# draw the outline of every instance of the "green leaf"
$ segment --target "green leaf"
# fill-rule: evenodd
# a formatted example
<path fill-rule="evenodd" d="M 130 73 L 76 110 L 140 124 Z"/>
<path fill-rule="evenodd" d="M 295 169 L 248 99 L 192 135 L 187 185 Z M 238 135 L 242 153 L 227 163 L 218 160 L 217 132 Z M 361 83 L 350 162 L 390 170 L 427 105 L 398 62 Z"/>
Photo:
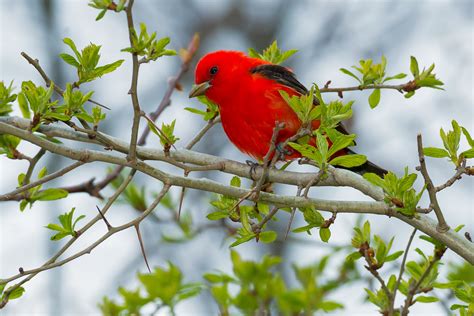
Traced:
<path fill-rule="evenodd" d="M 467 159 L 474 158 L 474 148 L 467 150 L 461 153 L 462 156 Z"/>
<path fill-rule="evenodd" d="M 404 73 L 400 73 L 398 74 L 393 76 L 387 77 L 382 81 L 384 82 L 396 79 L 402 79 L 406 77 L 407 75 Z"/>
<path fill-rule="evenodd" d="M 462 127 L 461 128 L 461 129 L 466 138 L 466 139 L 468 142 L 470 146 L 474 148 L 474 141 L 470 135 L 470 134 L 467 130 L 466 128 Z"/>
<path fill-rule="evenodd" d="M 30 111 L 26 97 L 24 93 L 19 93 L 18 96 L 17 100 L 18 100 L 19 107 L 23 117 L 27 119 L 30 119 L 31 115 L 30 116 Z"/>
<path fill-rule="evenodd" d="M 236 239 L 230 246 L 230 247 L 234 247 L 241 244 L 249 241 L 255 238 L 256 236 L 256 234 L 250 234 Z"/>
<path fill-rule="evenodd" d="M 63 42 L 71 48 L 75 54 L 77 59 L 79 62 L 80 63 L 82 62 L 82 58 L 81 55 L 77 49 L 75 44 L 72 39 L 66 37 L 66 38 L 63 39 Z"/>
<path fill-rule="evenodd" d="M 73 66 L 77 68 L 81 67 L 80 66 L 79 62 L 72 56 L 68 54 L 64 53 L 59 54 L 59 56 L 68 64 Z"/>
<path fill-rule="evenodd" d="M 462 224 L 458 226 L 454 229 L 455 232 L 459 232 L 463 228 L 465 227 L 465 224 Z"/>
<path fill-rule="evenodd" d="M 106 8 L 101 11 L 100 12 L 97 16 L 95 20 L 98 21 L 103 18 L 106 13 L 108 9 Z"/>
<path fill-rule="evenodd" d="M 320 237 L 323 242 L 328 242 L 331 236 L 331 233 L 329 228 L 321 228 L 319 232 Z"/>
<path fill-rule="evenodd" d="M 95 72 L 94 72 L 96 77 L 100 77 L 104 75 L 105 74 L 113 72 L 116 69 L 125 61 L 122 59 L 100 67 L 95 68 Z"/>
<path fill-rule="evenodd" d="M 449 153 L 444 149 L 432 147 L 427 147 L 423 148 L 424 155 L 426 156 L 438 158 L 442 158 L 449 157 Z"/>
<path fill-rule="evenodd" d="M 310 231 L 312 228 L 317 227 L 318 227 L 318 226 L 311 224 L 308 225 L 293 229 L 292 232 L 297 233 L 308 232 L 306 233 L 311 234 Z"/>
<path fill-rule="evenodd" d="M 361 253 L 358 251 L 354 251 L 356 252 L 353 252 L 346 257 L 346 261 L 355 261 L 362 257 Z"/>
<path fill-rule="evenodd" d="M 304 218 L 306 222 L 314 227 L 319 227 L 324 221 L 324 217 L 317 211 L 310 207 L 306 207 L 308 208 L 304 208 L 300 209 L 303 211 Z"/>
<path fill-rule="evenodd" d="M 271 243 L 276 240 L 277 236 L 277 233 L 274 231 L 264 231 L 259 234 L 259 240 L 265 243 Z"/>
<path fill-rule="evenodd" d="M 367 161 L 367 157 L 363 155 L 357 154 L 348 154 L 350 155 L 345 155 L 336 157 L 328 162 L 332 165 L 337 165 L 348 168 L 359 166 L 363 164 Z"/>
<path fill-rule="evenodd" d="M 32 201 L 33 200 L 46 201 L 56 200 L 64 198 L 68 196 L 68 191 L 62 189 L 50 188 L 51 189 L 46 189 L 38 192 L 31 196 Z"/>
<path fill-rule="evenodd" d="M 419 70 L 418 63 L 415 57 L 413 56 L 411 56 L 410 59 L 410 70 L 414 77 L 418 77 L 419 75 Z"/>
<path fill-rule="evenodd" d="M 332 144 L 328 152 L 328 156 L 331 156 L 343 149 L 354 144 L 354 140 L 356 136 L 355 134 L 347 135 L 341 134 L 337 134 L 333 136 L 332 137 L 331 133 L 336 130 L 331 130 L 327 132 L 327 133 L 332 142 Z"/>
<path fill-rule="evenodd" d="M 23 287 L 19 287 L 17 288 L 11 292 L 10 293 L 8 299 L 11 300 L 17 299 L 19 298 L 24 294 L 25 290 Z"/>
<path fill-rule="evenodd" d="M 224 211 L 216 211 L 211 213 L 206 216 L 209 220 L 218 220 L 226 218 L 229 216 L 228 212 Z"/>
<path fill-rule="evenodd" d="M 361 84 L 362 84 L 362 83 L 361 79 L 360 79 L 354 74 L 350 71 L 344 68 L 340 68 L 339 70 L 345 74 L 350 76 L 354 78 Z"/>
<path fill-rule="evenodd" d="M 407 99 L 412 97 L 415 93 L 415 91 L 411 91 L 407 92 L 404 96 L 406 99 L 407 97 Z"/>
<path fill-rule="evenodd" d="M 389 255 L 385 258 L 385 262 L 388 262 L 393 261 L 399 258 L 404 252 L 405 251 L 397 251 Z"/>
<path fill-rule="evenodd" d="M 237 187 L 241 187 L 241 179 L 239 177 L 235 176 L 231 179 L 230 184 L 232 185 L 230 186 Z"/>
<path fill-rule="evenodd" d="M 344 305 L 341 304 L 337 302 L 331 301 L 324 301 L 319 304 L 319 308 L 320 308 L 325 312 L 330 312 L 335 310 L 344 308 Z"/>
<path fill-rule="evenodd" d="M 415 301 L 421 303 L 428 303 L 437 302 L 440 300 L 436 297 L 431 296 L 427 296 L 419 295 L 421 296 L 417 296 Z"/>
<path fill-rule="evenodd" d="M 380 102 L 380 98 L 381 94 L 380 89 L 374 89 L 374 90 L 370 95 L 368 101 L 369 99 L 369 104 L 372 109 L 376 107 L 379 103 Z"/>

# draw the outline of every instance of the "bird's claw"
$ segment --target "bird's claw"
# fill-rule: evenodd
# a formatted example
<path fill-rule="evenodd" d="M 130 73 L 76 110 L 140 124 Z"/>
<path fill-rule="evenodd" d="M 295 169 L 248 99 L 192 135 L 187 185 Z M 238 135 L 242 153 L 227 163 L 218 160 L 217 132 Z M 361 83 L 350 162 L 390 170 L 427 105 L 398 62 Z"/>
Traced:
<path fill-rule="evenodd" d="M 277 152 L 279 153 L 280 157 L 283 157 L 288 156 L 293 154 L 295 152 L 291 149 L 289 149 L 286 145 L 284 148 L 284 144 L 285 143 L 281 142 L 277 144 L 276 145 L 275 147 Z"/>
<path fill-rule="evenodd" d="M 257 167 L 261 167 L 262 166 L 258 163 L 250 160 L 246 160 L 246 163 L 249 167 L 250 165 L 250 170 L 249 175 L 252 180 L 255 180 L 254 175 L 256 175 L 256 169 Z"/>

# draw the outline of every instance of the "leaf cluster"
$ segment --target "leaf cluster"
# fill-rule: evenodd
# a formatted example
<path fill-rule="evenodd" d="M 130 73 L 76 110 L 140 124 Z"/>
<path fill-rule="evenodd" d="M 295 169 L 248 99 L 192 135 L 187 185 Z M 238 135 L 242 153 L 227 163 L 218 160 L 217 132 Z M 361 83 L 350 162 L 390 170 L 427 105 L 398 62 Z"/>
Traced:
<path fill-rule="evenodd" d="M 133 290 L 128 290 L 122 287 L 118 289 L 121 299 L 121 303 L 107 297 L 104 297 L 99 307 L 104 315 L 138 315 L 148 306 L 155 306 L 156 311 L 162 310 L 166 307 L 170 309 L 173 316 L 175 307 L 180 302 L 197 295 L 201 292 L 202 286 L 197 283 L 184 283 L 182 273 L 179 268 L 171 263 L 168 263 L 168 268 L 156 267 L 152 273 L 143 274 L 138 273 L 137 277 L 140 283 L 139 287 Z"/>
<path fill-rule="evenodd" d="M 371 229 L 369 221 L 366 221 L 361 228 L 357 227 L 354 227 L 354 234 L 351 243 L 354 248 L 358 249 L 357 251 L 353 252 L 346 257 L 346 260 L 351 261 L 357 260 L 361 258 L 365 258 L 370 266 L 371 269 L 378 270 L 387 262 L 393 261 L 399 258 L 403 253 L 403 251 L 397 251 L 390 253 L 394 239 L 393 236 L 387 244 L 381 237 L 377 235 L 371 236 Z"/>
<path fill-rule="evenodd" d="M 297 52 L 299 50 L 293 49 L 287 51 L 283 51 L 278 47 L 276 39 L 270 46 L 264 49 L 262 53 L 258 53 L 255 49 L 251 48 L 249 49 L 248 54 L 250 57 L 264 60 L 273 64 L 281 64 Z"/>
<path fill-rule="evenodd" d="M 262 221 L 264 216 L 269 213 L 269 207 L 266 203 L 259 202 L 255 205 L 237 205 L 239 200 L 235 198 L 222 195 L 217 195 L 217 199 L 209 201 L 210 203 L 217 211 L 212 212 L 207 215 L 208 220 L 219 220 L 228 218 L 234 222 L 240 222 L 241 226 L 237 231 L 237 236 L 235 241 L 230 245 L 233 247 L 249 241 L 253 239 L 266 243 L 270 243 L 276 240 L 277 236 L 276 232 L 271 230 L 263 231 L 254 231 L 252 224 L 252 220 Z M 235 176 L 230 181 L 231 186 L 237 187 L 241 187 L 241 181 L 239 177 Z"/>
<path fill-rule="evenodd" d="M 167 49 L 166 47 L 170 42 L 170 37 L 165 37 L 160 39 L 156 39 L 156 31 L 149 35 L 145 23 L 140 23 L 140 33 L 138 36 L 135 29 L 130 30 L 131 36 L 132 46 L 121 50 L 123 52 L 129 52 L 135 54 L 139 56 L 144 56 L 144 63 L 152 60 L 154 61 L 160 57 L 165 56 L 171 56 L 176 55 L 176 50 Z"/>
<path fill-rule="evenodd" d="M 338 131 L 337 128 L 342 121 L 348 119 L 352 116 L 352 101 L 345 104 L 338 100 L 333 101 L 328 104 L 325 103 L 317 86 L 313 85 L 308 95 L 295 96 L 289 97 L 285 91 L 280 91 L 280 93 L 289 106 L 293 109 L 304 126 L 313 128 L 312 124 L 315 120 L 319 120 L 319 125 L 316 129 L 312 131 L 312 137 L 303 137 L 295 142 L 290 142 L 289 146 L 301 153 L 301 155 L 313 161 L 319 168 L 324 170 L 328 164 L 341 166 L 348 168 L 358 166 L 366 162 L 366 156 L 356 154 L 348 155 L 337 155 L 338 152 L 350 146 L 354 145 L 355 134 L 347 135 Z M 317 98 L 319 105 L 313 103 L 315 97 Z"/>
<path fill-rule="evenodd" d="M 364 178 L 375 185 L 382 188 L 385 194 L 384 201 L 390 206 L 394 206 L 396 211 L 408 216 L 414 216 L 416 212 L 416 207 L 424 191 L 424 187 L 418 194 L 413 187 L 413 185 L 418 176 L 414 173 L 408 173 L 408 167 L 407 167 L 403 176 L 399 178 L 392 171 L 385 174 L 383 178 L 373 173 L 367 173 L 363 175 Z"/>
<path fill-rule="evenodd" d="M 115 70 L 123 63 L 123 59 L 102 66 L 98 66 L 100 55 L 99 53 L 101 46 L 92 43 L 88 45 L 79 52 L 73 40 L 69 38 L 64 38 L 63 42 L 70 47 L 76 57 L 66 53 L 61 53 L 59 56 L 67 63 L 77 69 L 78 80 L 73 86 L 78 86 L 83 83 L 92 81 L 102 76 Z"/>
<path fill-rule="evenodd" d="M 75 208 L 73 207 L 70 212 L 67 212 L 63 214 L 58 216 L 59 222 L 61 224 L 56 224 L 50 223 L 45 227 L 49 229 L 57 232 L 55 235 L 51 236 L 51 240 L 59 240 L 65 237 L 70 236 L 77 237 L 78 234 L 75 229 L 77 222 L 86 217 L 85 215 L 81 215 L 74 220 L 74 214 Z"/>
<path fill-rule="evenodd" d="M 406 93 L 404 98 L 410 98 L 415 94 L 415 90 L 422 87 L 426 87 L 443 90 L 441 87 L 445 84 L 439 80 L 433 72 L 435 66 L 434 62 L 428 69 L 422 68 L 424 69 L 420 72 L 417 59 L 413 56 L 411 56 L 410 61 L 410 70 L 414 78 L 412 82 L 413 87 L 411 87 L 408 89 L 405 88 Z"/>
<path fill-rule="evenodd" d="M 386 76 L 386 71 L 387 60 L 384 55 L 381 58 L 381 62 L 377 64 L 371 59 L 361 59 L 359 62 L 359 66 L 352 66 L 359 74 L 357 75 L 345 68 L 340 68 L 341 72 L 354 78 L 359 82 L 361 88 L 367 87 L 369 85 L 380 85 L 388 81 L 396 79 L 402 79 L 408 76 L 404 73 L 400 73 L 396 75 L 390 76 Z M 371 108 L 375 108 L 379 104 L 381 92 L 379 88 L 377 88 L 369 95 L 369 104 Z"/>
<path fill-rule="evenodd" d="M 206 97 L 207 96 L 201 95 L 203 96 L 198 96 L 197 98 L 200 102 L 206 106 L 206 110 L 204 111 L 197 109 L 189 107 L 186 107 L 185 110 L 195 114 L 201 115 L 205 121 L 209 121 L 213 119 L 219 115 L 219 109 L 217 105 Z"/>
<path fill-rule="evenodd" d="M 50 188 L 42 190 L 41 191 L 42 185 L 39 185 L 29 189 L 22 195 L 22 199 L 20 203 L 20 211 L 24 211 L 28 203 L 31 209 L 35 201 L 50 201 L 65 198 L 69 195 L 67 190 L 56 188 Z M 26 175 L 24 173 L 20 173 L 18 177 L 18 183 L 19 187 L 28 184 L 29 182 L 25 183 L 25 179 Z M 37 178 L 40 179 L 47 175 L 47 168 L 43 167 L 39 172 Z"/>
<path fill-rule="evenodd" d="M 331 236 L 331 232 L 329 227 L 322 227 L 325 222 L 324 218 L 319 211 L 316 210 L 312 207 L 306 207 L 304 208 L 300 208 L 300 211 L 303 213 L 304 219 L 307 225 L 293 229 L 292 232 L 297 233 L 305 232 L 309 235 L 311 235 L 311 229 L 315 228 L 319 228 L 319 235 L 322 242 L 328 242 Z"/>
<path fill-rule="evenodd" d="M 260 262 L 243 260 L 236 251 L 231 251 L 231 256 L 233 267 L 233 275 L 220 272 L 216 273 L 208 273 L 203 276 L 210 284 L 210 291 L 219 308 L 221 315 L 230 315 L 234 308 L 246 315 L 252 315 L 259 311 L 270 313 L 273 307 L 277 307 L 280 315 L 297 315 L 304 314 L 310 315 L 318 311 L 328 312 L 343 308 L 343 304 L 327 299 L 327 295 L 343 284 L 357 278 L 352 265 L 341 266 L 341 276 L 334 279 L 324 277 L 330 257 L 325 255 L 319 262 L 303 268 L 293 264 L 293 271 L 299 283 L 299 288 L 288 288 L 280 274 L 273 271 L 281 261 L 280 257 L 265 255 Z"/>
<path fill-rule="evenodd" d="M 12 108 L 13 104 L 11 103 L 16 100 L 17 96 L 16 94 L 12 93 L 14 88 L 13 87 L 13 81 L 11 81 L 9 86 L 7 87 L 4 82 L 5 81 L 0 81 L 0 116 L 5 116 L 12 112 Z"/>
<path fill-rule="evenodd" d="M 96 16 L 96 21 L 102 19 L 108 10 L 112 10 L 116 12 L 119 12 L 125 9 L 125 5 L 127 1 L 128 0 L 119 0 L 118 4 L 117 4 L 112 0 L 91 0 L 89 4 L 87 4 L 91 7 L 101 10 L 97 17 Z"/>
<path fill-rule="evenodd" d="M 424 155 L 427 156 L 437 158 L 448 158 L 457 168 L 464 159 L 474 158 L 474 141 L 471 136 L 467 129 L 461 126 L 453 119 L 451 123 L 453 128 L 446 133 L 441 127 L 440 132 L 440 136 L 443 142 L 444 149 L 435 147 L 427 147 L 423 148 Z M 470 147 L 470 149 L 465 150 L 458 154 L 461 137 L 461 130 L 464 135 Z"/>

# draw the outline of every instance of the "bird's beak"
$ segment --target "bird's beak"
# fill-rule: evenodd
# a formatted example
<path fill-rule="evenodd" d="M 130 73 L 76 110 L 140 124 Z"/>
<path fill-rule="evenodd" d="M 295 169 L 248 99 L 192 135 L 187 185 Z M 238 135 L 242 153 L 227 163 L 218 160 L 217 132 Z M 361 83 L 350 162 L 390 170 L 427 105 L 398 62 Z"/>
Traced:
<path fill-rule="evenodd" d="M 189 94 L 189 98 L 193 98 L 199 96 L 204 95 L 206 92 L 211 86 L 212 85 L 208 82 L 210 81 L 206 81 L 200 84 L 194 85 Z"/>

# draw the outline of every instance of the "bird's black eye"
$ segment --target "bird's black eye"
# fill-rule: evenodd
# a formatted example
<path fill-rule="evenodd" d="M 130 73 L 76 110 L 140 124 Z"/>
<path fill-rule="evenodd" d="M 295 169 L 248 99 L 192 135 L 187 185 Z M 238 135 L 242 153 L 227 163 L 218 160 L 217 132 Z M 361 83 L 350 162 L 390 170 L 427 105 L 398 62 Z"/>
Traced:
<path fill-rule="evenodd" d="M 218 71 L 218 67 L 216 66 L 212 66 L 214 67 L 211 67 L 209 71 L 211 75 L 215 75 Z"/>

